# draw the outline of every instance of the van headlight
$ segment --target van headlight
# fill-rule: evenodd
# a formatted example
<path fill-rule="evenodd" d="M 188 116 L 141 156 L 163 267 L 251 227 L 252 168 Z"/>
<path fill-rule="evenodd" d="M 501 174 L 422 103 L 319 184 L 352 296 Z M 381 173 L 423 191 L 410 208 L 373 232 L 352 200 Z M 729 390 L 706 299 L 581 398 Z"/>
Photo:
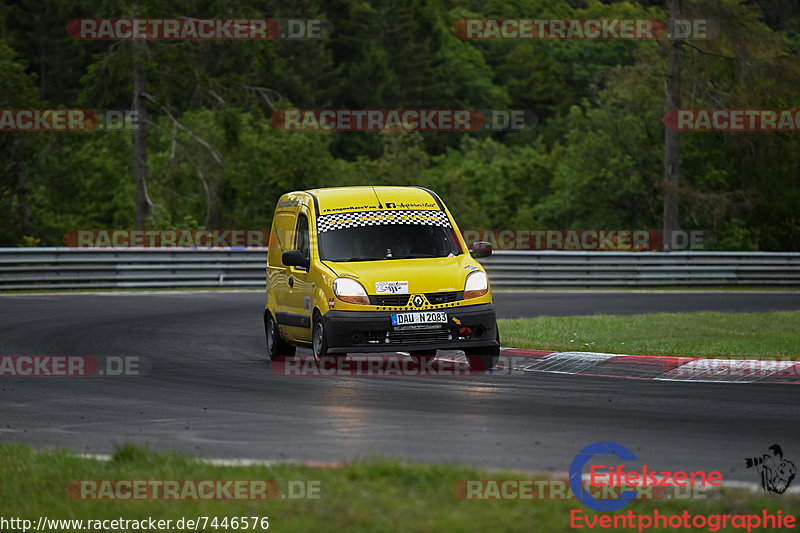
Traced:
<path fill-rule="evenodd" d="M 333 282 L 333 290 L 335 294 L 341 301 L 356 304 L 369 305 L 369 298 L 365 289 L 359 282 L 350 278 L 336 278 Z"/>
<path fill-rule="evenodd" d="M 476 271 L 469 274 L 466 279 L 464 294 L 464 299 L 469 299 L 479 297 L 485 295 L 488 291 L 488 278 L 484 271 Z"/>

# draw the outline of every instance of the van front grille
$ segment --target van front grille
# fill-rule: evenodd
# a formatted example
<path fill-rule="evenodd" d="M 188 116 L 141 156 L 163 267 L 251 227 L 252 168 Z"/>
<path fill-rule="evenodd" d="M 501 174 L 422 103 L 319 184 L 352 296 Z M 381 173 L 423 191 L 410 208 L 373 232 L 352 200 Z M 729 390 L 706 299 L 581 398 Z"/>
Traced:
<path fill-rule="evenodd" d="M 426 298 L 430 304 L 435 305 L 452 302 L 463 299 L 463 291 L 456 291 L 452 292 L 445 292 L 429 293 L 425 293 Z"/>
<path fill-rule="evenodd" d="M 361 342 L 358 344 L 380 344 L 384 345 L 401 344 L 405 345 L 414 344 L 427 344 L 450 341 L 453 338 L 450 331 L 445 328 L 439 327 L 432 329 L 410 329 L 386 331 L 373 331 L 359 332 Z"/>
<path fill-rule="evenodd" d="M 393 294 L 391 295 L 370 295 L 369 297 L 371 305 L 386 306 L 403 306 L 407 305 L 410 295 L 408 294 Z"/>
<path fill-rule="evenodd" d="M 369 295 L 370 305 L 385 306 L 403 307 L 407 305 L 411 295 L 407 294 L 393 294 L 389 295 Z M 454 302 L 463 299 L 463 291 L 454 291 L 450 292 L 423 293 L 427 300 L 431 305 L 437 305 Z"/>

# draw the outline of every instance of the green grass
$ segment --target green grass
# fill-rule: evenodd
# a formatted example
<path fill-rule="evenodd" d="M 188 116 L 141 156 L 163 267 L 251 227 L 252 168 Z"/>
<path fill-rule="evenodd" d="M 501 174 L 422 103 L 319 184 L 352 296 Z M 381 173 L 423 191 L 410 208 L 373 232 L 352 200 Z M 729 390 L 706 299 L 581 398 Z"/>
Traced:
<path fill-rule="evenodd" d="M 383 532 L 569 531 L 569 514 L 571 509 L 581 509 L 591 516 L 595 514 L 573 500 L 550 502 L 512 501 L 487 502 L 458 500 L 452 489 L 456 481 L 463 479 L 526 479 L 524 474 L 505 472 L 487 472 L 463 467 L 439 465 L 404 465 L 397 462 L 378 460 L 350 463 L 338 468 L 319 468 L 297 465 L 222 467 L 196 462 L 184 456 L 173 454 L 155 454 L 133 446 L 122 447 L 110 462 L 79 458 L 63 452 L 36 452 L 22 445 L 0 445 L 0 516 L 28 518 L 36 522 L 39 516 L 64 519 L 176 519 L 202 516 L 217 517 L 252 516 L 269 517 L 270 530 L 282 532 L 368 531 Z M 319 481 L 320 499 L 296 501 L 278 499 L 266 502 L 226 501 L 111 501 L 93 502 L 70 499 L 65 491 L 73 479 L 271 479 L 277 481 L 283 493 L 289 480 Z M 662 513 L 680 513 L 685 509 L 693 513 L 756 513 L 764 509 L 797 513 L 800 509 L 800 497 L 793 495 L 779 496 L 725 489 L 704 500 L 684 501 L 634 502 L 623 510 L 645 513 L 658 509 Z"/>
<path fill-rule="evenodd" d="M 776 356 L 794 359 L 800 358 L 800 311 L 762 313 L 666 313 L 639 315 L 605 315 L 554 317 L 540 317 L 529 319 L 503 319 L 498 321 L 503 346 L 560 351 L 587 351 L 645 355 L 769 357 Z"/>

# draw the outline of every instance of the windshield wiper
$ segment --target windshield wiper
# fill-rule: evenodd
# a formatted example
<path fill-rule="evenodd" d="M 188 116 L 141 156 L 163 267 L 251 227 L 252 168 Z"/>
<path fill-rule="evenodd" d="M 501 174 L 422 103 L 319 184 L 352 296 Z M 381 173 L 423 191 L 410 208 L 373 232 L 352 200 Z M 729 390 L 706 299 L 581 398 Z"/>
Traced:
<path fill-rule="evenodd" d="M 341 260 L 344 262 L 348 262 L 367 261 L 382 260 L 386 258 L 382 257 L 360 256 L 356 256 L 354 257 L 350 257 L 352 258 Z"/>
<path fill-rule="evenodd" d="M 432 254 L 419 253 L 415 253 L 413 254 L 409 254 L 400 256 L 398 255 L 393 255 L 392 259 L 397 259 L 420 258 L 428 258 L 439 257 Z"/>

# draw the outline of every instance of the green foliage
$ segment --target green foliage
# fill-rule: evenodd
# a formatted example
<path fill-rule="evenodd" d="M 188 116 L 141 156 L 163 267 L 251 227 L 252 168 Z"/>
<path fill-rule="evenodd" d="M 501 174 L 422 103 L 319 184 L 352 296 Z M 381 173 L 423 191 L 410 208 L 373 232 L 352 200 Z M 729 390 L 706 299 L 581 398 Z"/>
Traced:
<path fill-rule="evenodd" d="M 463 228 L 661 228 L 664 137 L 665 44 L 649 41 L 464 41 L 455 36 L 451 27 L 457 19 L 472 17 L 607 18 L 666 18 L 662 2 L 581 0 L 409 0 L 300 0 L 293 2 L 239 0 L 199 3 L 193 0 L 137 2 L 140 17 L 232 17 L 321 18 L 334 26 L 330 39 L 249 41 L 146 41 L 143 53 L 134 57 L 132 41 L 76 41 L 63 30 L 68 19 L 87 16 L 130 17 L 130 3 L 92 0 L 73 5 L 55 0 L 15 0 L 0 7 L 0 101 L 3 109 L 59 107 L 130 108 L 134 63 L 143 65 L 147 79 L 148 192 L 152 205 L 147 227 L 267 227 L 278 196 L 288 190 L 367 183 L 366 173 L 376 184 L 423 185 L 440 192 Z M 130 227 L 134 226 L 133 133 L 100 131 L 83 133 L 1 133 L 0 155 L 0 245 L 58 245 L 72 228 Z M 800 146 L 796 132 L 782 133 L 687 133 L 681 135 L 681 227 L 710 229 L 717 236 L 716 249 L 800 250 Z M 684 18 L 712 18 L 720 29 L 715 38 L 694 40 L 682 47 L 682 106 L 693 108 L 795 108 L 800 94 L 800 8 L 791 2 L 728 0 L 683 0 Z M 268 122 L 273 109 L 282 107 L 527 109 L 537 114 L 538 124 L 520 132 L 423 133 L 283 132 Z"/>
<path fill-rule="evenodd" d="M 63 245 L 64 234 L 71 228 L 134 228 L 133 205 L 133 184 L 130 179 L 132 163 L 132 157 L 120 158 L 119 154 L 131 154 L 131 141 L 129 133 L 116 132 L 90 133 L 53 133 L 53 144 L 40 155 L 36 165 L 30 172 L 32 197 L 31 209 L 38 224 L 38 235 L 49 245 Z"/>
<path fill-rule="evenodd" d="M 469 138 L 463 141 L 459 150 L 448 150 L 446 154 L 434 158 L 435 166 L 428 171 L 426 183 L 444 197 L 448 206 L 463 228 L 502 228 L 515 227 L 534 228 L 541 227 L 531 210 L 548 194 L 548 184 L 552 180 L 555 155 L 547 152 L 542 144 L 509 147 L 490 138 L 479 139 Z"/>
<path fill-rule="evenodd" d="M 4 132 L 0 136 L 0 211 L 5 215 L 0 223 L 0 243 L 7 245 L 28 244 L 40 238 L 31 213 L 29 176 L 36 173 L 34 169 L 43 150 L 48 146 L 47 142 L 52 138 L 49 134 L 31 134 Z M 0 108 L 8 109 L 39 107 L 38 91 L 35 84 L 35 76 L 27 73 L 25 62 L 19 58 L 17 53 L 4 39 L 0 38 Z"/>
<path fill-rule="evenodd" d="M 534 211 L 548 228 L 646 228 L 656 226 L 660 200 L 657 193 L 661 163 L 661 147 L 659 140 L 661 129 L 659 109 L 664 109 L 660 95 L 653 85 L 658 82 L 646 65 L 617 70 L 606 79 L 607 88 L 601 91 L 593 103 L 585 98 L 581 105 L 573 106 L 566 120 L 568 130 L 563 148 L 563 153 L 550 184 L 551 194 L 536 206 Z"/>

